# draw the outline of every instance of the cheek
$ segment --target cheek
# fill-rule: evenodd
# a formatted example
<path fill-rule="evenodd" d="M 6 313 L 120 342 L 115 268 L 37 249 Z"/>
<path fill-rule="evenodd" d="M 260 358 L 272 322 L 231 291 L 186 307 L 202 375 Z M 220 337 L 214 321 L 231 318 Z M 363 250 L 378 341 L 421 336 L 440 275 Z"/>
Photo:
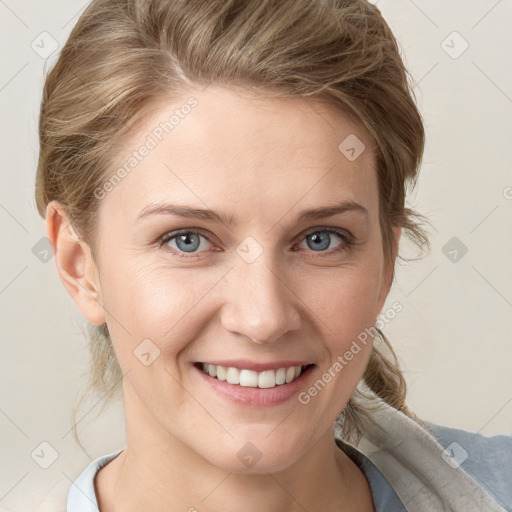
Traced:
<path fill-rule="evenodd" d="M 329 276 L 316 280 L 317 286 L 310 288 L 305 302 L 313 312 L 325 343 L 326 357 L 322 362 L 322 372 L 319 378 L 325 383 L 329 383 L 336 398 L 333 402 L 334 410 L 348 400 L 357 384 L 361 379 L 371 354 L 376 319 L 378 314 L 376 306 L 380 283 L 380 266 L 374 263 L 350 268 L 338 269 Z M 317 389 L 325 384 L 319 383 Z M 310 392 L 315 393 L 314 389 Z"/>
<path fill-rule="evenodd" d="M 122 343 L 114 343 L 120 364 L 124 369 L 128 369 L 133 361 L 133 351 L 144 339 L 149 339 L 158 347 L 162 354 L 174 354 L 183 350 L 208 318 L 209 313 L 205 309 L 207 302 L 205 298 L 212 287 L 218 280 L 212 274 L 204 275 L 202 279 L 195 269 L 172 269 L 146 264 L 143 268 L 131 267 L 123 273 L 121 265 L 111 271 L 105 286 L 105 306 L 110 318 L 109 325 L 113 340 L 122 340 Z"/>
<path fill-rule="evenodd" d="M 359 266 L 348 268 L 340 268 L 323 276 L 317 276 L 312 280 L 315 284 L 301 287 L 304 291 L 301 299 L 307 307 L 321 322 L 328 338 L 335 336 L 344 339 L 357 335 L 359 331 L 374 324 L 379 313 L 377 309 L 377 302 L 380 286 L 380 268 L 376 265 Z"/>
<path fill-rule="evenodd" d="M 161 262 L 148 262 L 141 257 L 141 265 L 135 260 L 110 257 L 111 266 L 105 269 L 102 289 L 109 325 L 119 362 L 125 370 L 133 364 L 133 351 L 145 339 L 151 340 L 164 356 L 174 356 L 187 348 L 191 340 L 197 337 L 218 311 L 220 303 L 236 299 L 232 297 L 225 297 L 219 303 L 211 298 L 216 295 L 214 288 L 221 280 L 227 269 L 172 268 Z M 302 310 L 304 327 L 311 322 L 315 324 L 331 354 L 342 354 L 349 348 L 352 341 L 367 327 L 373 325 L 376 319 L 375 304 L 380 281 L 378 259 L 373 255 L 367 255 L 351 266 L 332 268 L 312 268 L 308 271 L 298 271 L 287 276 L 290 281 L 288 285 L 297 296 L 296 307 Z"/>

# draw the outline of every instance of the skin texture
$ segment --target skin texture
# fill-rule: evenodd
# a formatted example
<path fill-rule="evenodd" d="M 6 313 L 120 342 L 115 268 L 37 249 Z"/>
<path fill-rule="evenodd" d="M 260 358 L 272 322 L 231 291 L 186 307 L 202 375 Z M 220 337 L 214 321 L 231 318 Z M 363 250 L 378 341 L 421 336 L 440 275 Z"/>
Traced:
<path fill-rule="evenodd" d="M 95 324 L 107 323 L 123 374 L 128 448 L 97 474 L 96 486 L 101 512 L 146 510 L 269 511 L 329 510 L 372 511 L 374 506 L 365 476 L 333 442 L 333 422 L 350 398 L 368 363 L 372 340 L 307 404 L 300 403 L 295 396 L 278 406 L 262 407 L 235 404 L 208 388 L 192 364 L 198 361 L 245 359 L 253 361 L 302 360 L 316 364 L 303 390 L 320 378 L 366 327 L 374 326 L 392 282 L 393 266 L 385 267 L 378 213 L 378 187 L 371 139 L 357 124 L 321 103 L 299 99 L 239 96 L 235 91 L 212 86 L 203 91 L 194 90 L 181 101 L 163 99 L 133 126 L 118 159 L 120 166 L 173 111 L 192 94 L 199 104 L 101 200 L 98 231 L 99 259 L 94 261 L 86 241 L 78 241 L 67 221 L 62 204 L 52 202 L 47 211 L 47 233 L 56 249 L 56 262 L 60 278 L 85 318 Z M 161 202 L 206 208 L 238 217 L 238 225 L 160 214 L 136 220 L 143 207 Z M 355 201 L 368 210 L 368 217 L 353 211 L 326 218 L 295 222 L 299 212 L 331 205 L 345 199 Z M 201 229 L 201 245 L 192 253 L 181 250 L 175 239 L 159 247 L 156 238 L 181 229 Z M 367 145 L 361 156 L 350 162 L 337 148 L 352 133 Z M 315 250 L 311 233 L 330 238 L 321 228 L 350 233 L 358 243 L 350 245 L 334 234 L 327 249 Z M 144 365 L 133 353 L 145 338 L 161 351 L 152 364 Z M 262 456 L 251 468 L 244 465 L 237 454 L 250 441 Z M 236 249 L 262 250 L 260 255 L 249 264 Z"/>

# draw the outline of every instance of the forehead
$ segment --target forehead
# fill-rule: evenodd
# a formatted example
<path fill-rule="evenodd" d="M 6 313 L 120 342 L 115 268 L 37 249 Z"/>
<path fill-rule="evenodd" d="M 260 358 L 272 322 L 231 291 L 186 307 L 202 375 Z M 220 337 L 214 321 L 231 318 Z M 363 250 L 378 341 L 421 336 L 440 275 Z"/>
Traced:
<path fill-rule="evenodd" d="M 330 203 L 337 198 L 367 201 L 375 199 L 376 181 L 371 137 L 352 119 L 322 102 L 296 98 L 277 98 L 260 94 L 242 94 L 238 91 L 211 86 L 204 91 L 194 90 L 179 99 L 161 99 L 153 104 L 132 127 L 116 159 L 114 169 L 124 168 L 124 177 L 108 195 L 106 203 L 114 203 L 125 210 L 141 209 L 149 203 L 162 201 L 168 198 L 198 203 L 202 200 L 212 202 L 230 201 L 233 207 L 241 207 L 250 196 L 281 203 L 302 201 Z"/>

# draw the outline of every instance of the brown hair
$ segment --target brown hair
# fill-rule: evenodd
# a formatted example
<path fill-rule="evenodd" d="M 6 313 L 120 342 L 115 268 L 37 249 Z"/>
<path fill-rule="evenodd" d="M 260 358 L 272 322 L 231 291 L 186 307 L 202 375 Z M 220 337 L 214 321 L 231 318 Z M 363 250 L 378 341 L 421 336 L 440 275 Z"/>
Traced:
<path fill-rule="evenodd" d="M 150 105 L 163 96 L 180 97 L 193 85 L 205 87 L 212 84 L 284 98 L 295 97 L 319 100 L 357 120 L 374 139 L 379 189 L 379 213 L 385 259 L 388 264 L 394 257 L 392 226 L 402 226 L 405 234 L 421 248 L 431 246 L 420 222 L 426 218 L 405 206 L 406 186 L 415 186 L 423 154 L 425 137 L 422 119 L 414 100 L 414 93 L 395 38 L 377 7 L 364 0 L 93 0 L 74 27 L 55 65 L 46 78 L 39 122 L 40 150 L 35 193 L 38 212 L 44 219 L 47 205 L 53 199 L 63 203 L 75 232 L 89 244 L 95 259 L 98 253 L 95 244 L 98 204 L 94 191 L 109 179 L 118 143 L 133 123 Z M 368 388 L 390 405 L 422 424 L 406 405 L 406 385 L 396 356 L 384 333 L 377 329 L 389 352 L 388 356 L 375 344 L 362 381 Z M 114 354 L 106 324 L 89 328 L 91 362 L 88 392 L 103 393 L 104 405 L 117 394 L 122 375 Z M 353 399 L 361 391 L 357 389 L 337 421 L 345 435 L 362 434 L 360 415 L 369 414 L 363 403 Z M 76 436 L 75 407 L 72 425 Z"/>

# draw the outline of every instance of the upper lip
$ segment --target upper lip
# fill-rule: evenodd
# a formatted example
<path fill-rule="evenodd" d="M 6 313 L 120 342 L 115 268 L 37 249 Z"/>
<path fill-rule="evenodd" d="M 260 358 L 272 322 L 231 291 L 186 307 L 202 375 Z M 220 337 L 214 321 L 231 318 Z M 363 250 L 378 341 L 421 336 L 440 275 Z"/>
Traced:
<path fill-rule="evenodd" d="M 239 370 L 244 369 L 260 372 L 268 370 L 277 370 L 280 368 L 287 368 L 297 366 L 311 365 L 311 362 L 302 360 L 287 360 L 263 362 L 257 362 L 246 360 L 238 359 L 236 360 L 215 360 L 201 361 L 201 363 L 215 365 L 215 366 L 232 367 L 239 369 Z"/>

